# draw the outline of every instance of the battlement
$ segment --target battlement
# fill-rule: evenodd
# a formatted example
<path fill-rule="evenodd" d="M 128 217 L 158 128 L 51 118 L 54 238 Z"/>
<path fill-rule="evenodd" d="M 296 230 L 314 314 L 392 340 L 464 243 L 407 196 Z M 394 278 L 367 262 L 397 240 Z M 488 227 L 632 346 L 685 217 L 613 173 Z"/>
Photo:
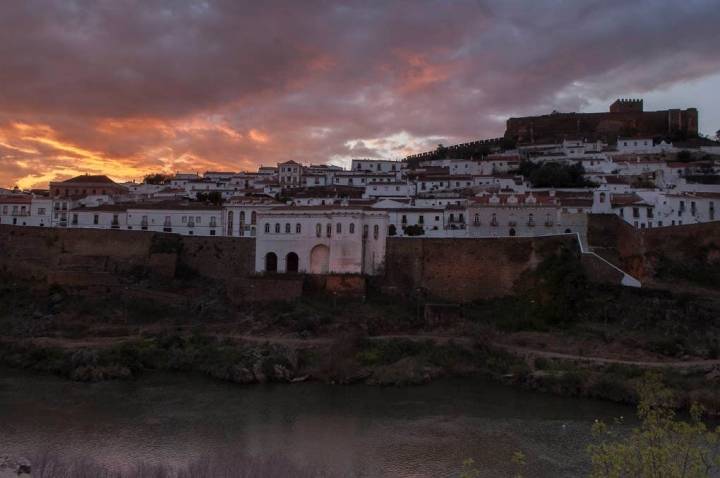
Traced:
<path fill-rule="evenodd" d="M 612 113 L 635 112 L 643 112 L 643 99 L 618 99 L 610 105 L 609 111 Z"/>

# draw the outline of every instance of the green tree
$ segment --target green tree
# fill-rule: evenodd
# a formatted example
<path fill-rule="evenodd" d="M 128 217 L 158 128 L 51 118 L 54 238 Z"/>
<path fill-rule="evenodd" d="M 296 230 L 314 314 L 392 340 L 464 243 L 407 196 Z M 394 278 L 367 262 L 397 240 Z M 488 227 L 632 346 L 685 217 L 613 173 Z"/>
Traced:
<path fill-rule="evenodd" d="M 145 176 L 144 181 L 147 184 L 159 185 L 166 184 L 171 178 L 170 176 L 165 174 L 159 173 L 155 173 Z"/>
<path fill-rule="evenodd" d="M 697 478 L 715 476 L 720 472 L 720 456 L 718 452 L 720 428 L 710 430 L 702 420 L 702 408 L 695 403 L 691 408 L 689 421 L 679 420 L 674 414 L 672 392 L 663 386 L 659 373 L 655 372 L 646 375 L 638 387 L 639 396 L 638 415 L 642 423 L 627 436 L 596 420 L 592 431 L 597 442 L 588 447 L 592 462 L 591 478 Z"/>
<path fill-rule="evenodd" d="M 424 230 L 423 226 L 417 224 L 415 225 L 404 226 L 403 229 L 405 235 L 410 236 L 417 236 L 424 235 Z"/>

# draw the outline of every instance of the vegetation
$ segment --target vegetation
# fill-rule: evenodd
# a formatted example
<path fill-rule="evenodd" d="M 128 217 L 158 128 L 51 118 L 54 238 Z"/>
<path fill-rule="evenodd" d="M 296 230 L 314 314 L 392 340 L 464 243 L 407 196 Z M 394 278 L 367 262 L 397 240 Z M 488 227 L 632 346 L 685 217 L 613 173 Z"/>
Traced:
<path fill-rule="evenodd" d="M 691 257 L 686 257 L 681 260 L 675 260 L 664 255 L 658 255 L 655 268 L 656 276 L 662 280 L 675 280 L 679 279 L 687 282 L 709 287 L 714 288 L 720 284 L 720 271 L 717 261 L 712 261 L 708 258 L 720 253 L 719 249 L 712 244 L 707 246 L 701 247 L 696 249 Z"/>
<path fill-rule="evenodd" d="M 167 184 L 173 176 L 160 173 L 154 173 L 146 176 L 145 175 L 144 182 L 148 184 L 157 185 Z"/>
<path fill-rule="evenodd" d="M 673 409 L 672 393 L 664 387 L 659 375 L 655 373 L 646 376 L 640 383 L 638 413 L 641 423 L 629 436 L 624 436 L 602 422 L 596 422 L 592 429 L 597 443 L 591 445 L 588 450 L 591 456 L 592 468 L 590 476 L 594 478 L 695 478 L 714 476 L 720 471 L 720 455 L 717 450 L 720 439 L 720 428 L 712 430 L 702 421 L 702 408 L 695 404 L 691 408 L 689 421 L 678 420 Z"/>
<path fill-rule="evenodd" d="M 202 202 L 206 202 L 215 205 L 221 205 L 223 202 L 222 194 L 218 191 L 212 191 L 207 193 L 201 192 L 197 193 L 196 197 L 197 201 Z"/>
<path fill-rule="evenodd" d="M 545 162 L 540 164 L 527 160 L 521 162 L 517 173 L 521 174 L 531 182 L 534 187 L 539 188 L 558 188 L 587 187 L 595 185 L 584 178 L 585 171 L 583 167 L 580 163 L 569 165 L 562 164 L 554 162 Z"/>
<path fill-rule="evenodd" d="M 406 236 L 419 236 L 424 235 L 425 231 L 422 225 L 416 225 L 418 224 L 415 225 L 403 226 L 403 230 Z"/>

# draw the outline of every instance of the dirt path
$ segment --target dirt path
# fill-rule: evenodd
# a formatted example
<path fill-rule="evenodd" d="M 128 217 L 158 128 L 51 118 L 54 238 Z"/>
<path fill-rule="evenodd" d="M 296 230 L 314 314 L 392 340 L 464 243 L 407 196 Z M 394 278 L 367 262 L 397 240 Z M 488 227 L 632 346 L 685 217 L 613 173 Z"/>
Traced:
<path fill-rule="evenodd" d="M 499 348 L 516 355 L 526 357 L 540 357 L 554 359 L 578 361 L 600 364 L 618 364 L 634 366 L 644 368 L 696 368 L 711 369 L 720 366 L 720 360 L 716 359 L 710 360 L 666 361 L 638 361 L 597 357 L 592 357 L 533 349 L 511 345 L 497 343 L 493 343 L 492 346 Z"/>
<path fill-rule="evenodd" d="M 495 342 L 491 342 L 487 344 L 524 358 L 543 358 L 574 361 L 603 365 L 616 364 L 648 368 L 674 368 L 683 369 L 690 368 L 711 369 L 720 366 L 720 359 L 709 360 L 657 361 L 629 360 L 579 355 L 542 350 Z M 106 348 L 126 342 L 139 339 L 138 335 L 130 336 L 106 337 L 75 339 L 51 337 L 38 337 L 25 339 L 37 345 L 44 346 L 66 348 Z M 236 334 L 218 334 L 218 338 L 227 338 L 240 342 L 248 342 L 262 344 L 266 343 L 275 344 L 298 348 L 308 348 L 331 345 L 339 339 L 326 337 L 310 338 L 306 339 L 280 336 L 260 336 Z M 393 340 L 433 341 L 437 344 L 446 344 L 451 342 L 467 346 L 475 344 L 476 340 L 470 337 L 464 336 L 425 334 L 414 335 L 406 334 L 367 336 L 368 340 L 376 341 Z M 18 338 L 0 337 L 0 342 L 14 342 Z"/>

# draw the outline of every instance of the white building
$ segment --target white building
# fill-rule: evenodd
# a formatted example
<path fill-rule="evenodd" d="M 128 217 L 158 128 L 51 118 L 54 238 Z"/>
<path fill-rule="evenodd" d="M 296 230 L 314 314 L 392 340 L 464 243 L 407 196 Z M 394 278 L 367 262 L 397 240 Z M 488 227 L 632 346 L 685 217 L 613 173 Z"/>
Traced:
<path fill-rule="evenodd" d="M 255 237 L 257 229 L 257 214 L 272 208 L 282 206 L 283 204 L 269 197 L 247 197 L 245 198 L 238 198 L 229 202 L 224 204 L 224 213 L 225 217 L 224 221 L 226 226 L 224 235 L 228 236 L 245 237 Z"/>
<path fill-rule="evenodd" d="M 384 160 L 362 159 L 352 159 L 351 164 L 351 171 L 359 171 L 379 173 L 399 173 L 402 168 L 402 162 L 394 160 Z"/>
<path fill-rule="evenodd" d="M 394 181 L 396 182 L 372 182 L 366 185 L 363 197 L 368 198 L 401 197 L 409 198 L 415 195 L 415 185 L 408 182 Z"/>
<path fill-rule="evenodd" d="M 377 274 L 382 270 L 385 256 L 385 245 L 388 215 L 384 212 L 360 207 L 323 206 L 319 207 L 278 207 L 258 213 L 258 230 L 256 242 L 256 272 L 279 272 L 284 273 L 303 272 L 316 274 L 329 273 Z"/>
<path fill-rule="evenodd" d="M 278 163 L 277 169 L 278 171 L 278 179 L 281 186 L 287 188 L 301 187 L 302 183 L 302 179 L 303 169 L 302 165 L 292 160 L 281 163 Z"/>

